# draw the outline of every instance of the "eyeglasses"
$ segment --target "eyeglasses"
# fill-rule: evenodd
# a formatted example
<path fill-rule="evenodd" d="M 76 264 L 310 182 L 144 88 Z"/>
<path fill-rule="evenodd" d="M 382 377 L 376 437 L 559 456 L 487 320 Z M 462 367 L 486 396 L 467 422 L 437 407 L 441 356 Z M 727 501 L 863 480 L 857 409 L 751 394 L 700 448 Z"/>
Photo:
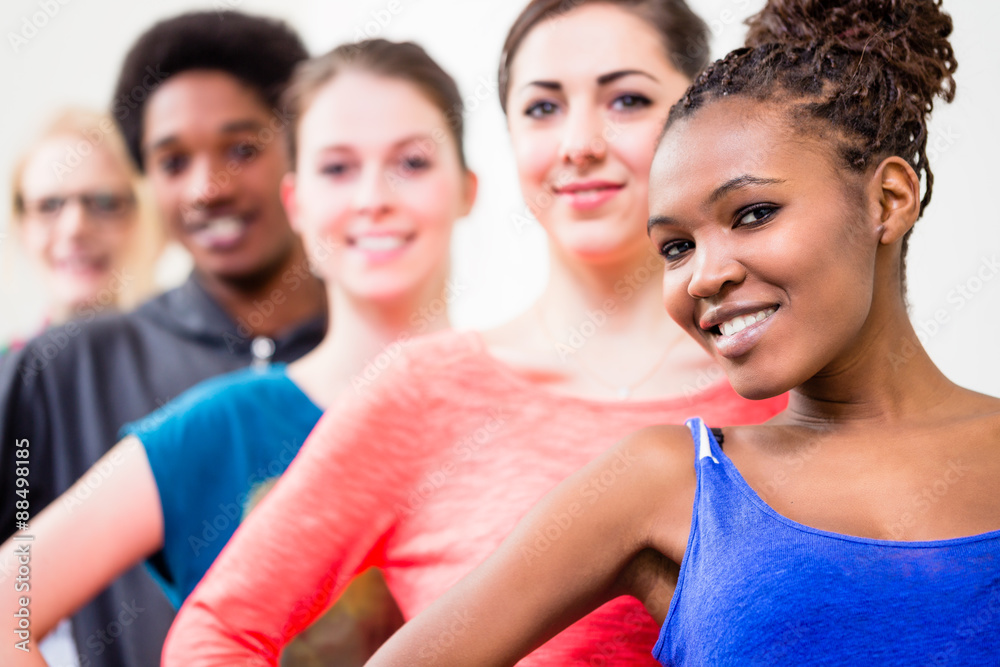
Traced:
<path fill-rule="evenodd" d="M 26 215 L 44 222 L 53 222 L 58 218 L 65 207 L 70 201 L 77 200 L 90 217 L 100 220 L 111 221 L 120 219 L 130 212 L 135 204 L 135 197 L 130 193 L 86 192 L 82 193 L 63 195 L 52 195 L 31 200 L 21 200 L 22 208 Z"/>

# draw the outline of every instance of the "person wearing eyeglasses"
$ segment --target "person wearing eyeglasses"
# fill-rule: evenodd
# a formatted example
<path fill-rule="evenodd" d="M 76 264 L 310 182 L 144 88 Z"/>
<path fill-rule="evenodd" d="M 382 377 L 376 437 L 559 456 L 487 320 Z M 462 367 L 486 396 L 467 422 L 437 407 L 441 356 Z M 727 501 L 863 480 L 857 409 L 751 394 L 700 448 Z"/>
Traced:
<path fill-rule="evenodd" d="M 163 229 L 145 195 L 140 177 L 130 161 L 123 141 L 110 116 L 81 109 L 66 109 L 53 118 L 15 166 L 12 184 L 12 228 L 18 243 L 8 245 L 8 255 L 23 250 L 43 281 L 48 299 L 41 328 L 79 318 L 92 318 L 102 312 L 128 309 L 154 291 L 154 267 L 164 244 Z M 16 339 L 0 350 L 0 355 L 9 347 L 20 348 L 24 341 Z M 29 330 L 20 333 L 33 334 L 37 331 Z"/>
<path fill-rule="evenodd" d="M 297 33 L 280 20 L 233 11 L 202 11 L 162 19 L 141 34 L 125 54 L 109 108 L 135 169 L 144 175 L 164 229 L 191 257 L 193 270 L 183 284 L 147 300 L 127 312 L 83 316 L 42 333 L 0 359 L 0 541 L 20 531 L 32 536 L 35 517 L 90 469 L 119 438 L 119 428 L 154 411 L 205 379 L 247 367 L 292 362 L 314 349 L 328 329 L 326 291 L 282 205 L 279 185 L 289 166 L 286 127 L 290 121 L 279 100 L 295 66 L 309 56 Z M 160 649 L 175 611 L 154 578 L 140 566 L 129 569 L 71 617 L 72 653 L 82 667 L 142 667 L 159 664 Z M 99 205 L 97 199 L 69 198 L 89 191 L 68 185 L 87 146 L 82 143 L 50 170 L 61 173 L 66 215 Z M 15 586 L 8 563 L 0 552 L 0 587 Z M 40 192 L 24 194 L 26 210 L 38 210 Z M 30 566 L 41 566 L 42 552 L 36 552 Z M 71 549 L 54 558 L 77 558 Z M 50 664 L 67 665 L 71 660 L 51 659 Z"/>

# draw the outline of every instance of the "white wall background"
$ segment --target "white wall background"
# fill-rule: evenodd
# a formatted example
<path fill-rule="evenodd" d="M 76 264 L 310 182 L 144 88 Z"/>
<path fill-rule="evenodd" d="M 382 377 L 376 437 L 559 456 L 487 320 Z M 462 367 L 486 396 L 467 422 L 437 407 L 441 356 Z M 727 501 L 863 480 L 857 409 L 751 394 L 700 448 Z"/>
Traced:
<path fill-rule="evenodd" d="M 463 290 L 453 306 L 454 320 L 459 327 L 486 327 L 503 321 L 522 310 L 539 293 L 547 271 L 544 236 L 538 228 L 515 225 L 512 215 L 524 211 L 494 80 L 499 54 L 506 31 L 526 0 L 397 0 L 399 12 L 391 14 L 387 0 L 179 0 L 4 0 L 0 15 L 0 77 L 4 98 L 0 137 L 0 245 L 7 243 L 10 165 L 54 108 L 68 104 L 102 107 L 109 101 L 120 62 L 134 38 L 154 21 L 186 10 L 231 8 L 281 17 L 300 30 L 312 53 L 321 53 L 340 43 L 366 35 L 418 41 L 457 78 L 467 100 L 467 145 L 470 162 L 481 178 L 480 199 L 471 216 L 459 226 L 454 253 L 454 277 Z M 959 61 L 957 101 L 949 107 L 939 106 L 931 125 L 931 160 L 937 176 L 933 202 L 912 238 L 908 275 L 912 316 L 932 356 L 953 379 L 968 386 L 1000 397 L 1000 269 L 991 268 L 1000 258 L 1000 211 L 989 198 L 996 192 L 992 167 L 1000 151 L 1000 136 L 993 114 L 1000 110 L 1000 51 L 996 47 L 996 27 L 1000 21 L 1000 3 L 977 0 L 944 0 L 957 25 L 952 40 Z M 0 341 L 36 323 L 43 298 L 30 271 L 15 257 L 14 266 L 0 268 Z M 760 7 L 763 0 L 688 0 L 713 28 L 715 57 L 742 43 L 742 19 Z M 39 22 L 44 5 L 57 12 L 23 45 L 13 47 L 9 34 L 22 34 L 28 22 Z M 165 284 L 184 276 L 184 258 L 174 254 L 162 266 Z M 11 253 L 0 252 L 6 262 Z"/>

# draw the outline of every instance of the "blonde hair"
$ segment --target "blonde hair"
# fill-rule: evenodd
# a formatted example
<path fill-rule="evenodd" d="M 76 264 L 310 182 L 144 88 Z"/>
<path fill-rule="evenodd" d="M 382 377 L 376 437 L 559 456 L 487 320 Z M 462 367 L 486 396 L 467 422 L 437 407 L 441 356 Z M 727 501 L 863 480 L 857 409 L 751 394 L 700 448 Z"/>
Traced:
<path fill-rule="evenodd" d="M 127 176 L 136 204 L 135 227 L 130 239 L 125 262 L 122 268 L 127 275 L 134 277 L 117 295 L 115 305 L 122 310 L 130 309 L 156 291 L 155 278 L 155 265 L 166 244 L 165 229 L 156 212 L 147 183 L 132 162 L 122 137 L 112 118 L 107 114 L 79 108 L 69 108 L 61 111 L 44 127 L 32 144 L 15 163 L 12 173 L 10 196 L 11 206 L 9 227 L 12 232 L 18 233 L 24 214 L 24 203 L 22 191 L 24 173 L 27 165 L 37 149 L 44 142 L 57 137 L 79 137 L 81 141 L 80 155 L 87 155 L 94 149 L 106 149 Z M 9 267 L 12 244 L 7 243 L 8 261 L 4 263 Z"/>

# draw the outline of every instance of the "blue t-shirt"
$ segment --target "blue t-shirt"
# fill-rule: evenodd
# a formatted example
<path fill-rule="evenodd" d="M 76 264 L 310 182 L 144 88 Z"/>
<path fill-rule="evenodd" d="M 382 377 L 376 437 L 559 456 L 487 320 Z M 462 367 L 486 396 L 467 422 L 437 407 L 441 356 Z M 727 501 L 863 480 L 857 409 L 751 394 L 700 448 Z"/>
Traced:
<path fill-rule="evenodd" d="M 204 381 L 141 420 L 125 425 L 120 433 L 136 435 L 144 445 L 161 498 L 164 528 L 164 546 L 146 562 L 172 602 L 178 608 L 198 583 L 241 522 L 246 502 L 256 487 L 283 473 L 321 416 L 322 412 L 287 375 L 285 364 L 275 364 L 267 368 L 241 370 Z"/>
<path fill-rule="evenodd" d="M 855 537 L 816 529 L 787 519 L 768 506 L 751 488 L 699 418 L 687 421 L 695 439 L 697 484 L 691 530 L 676 589 L 653 655 L 664 665 L 762 666 L 787 665 L 831 666 L 840 665 L 995 667 L 1000 664 L 1000 531 L 956 539 L 904 542 Z"/>

